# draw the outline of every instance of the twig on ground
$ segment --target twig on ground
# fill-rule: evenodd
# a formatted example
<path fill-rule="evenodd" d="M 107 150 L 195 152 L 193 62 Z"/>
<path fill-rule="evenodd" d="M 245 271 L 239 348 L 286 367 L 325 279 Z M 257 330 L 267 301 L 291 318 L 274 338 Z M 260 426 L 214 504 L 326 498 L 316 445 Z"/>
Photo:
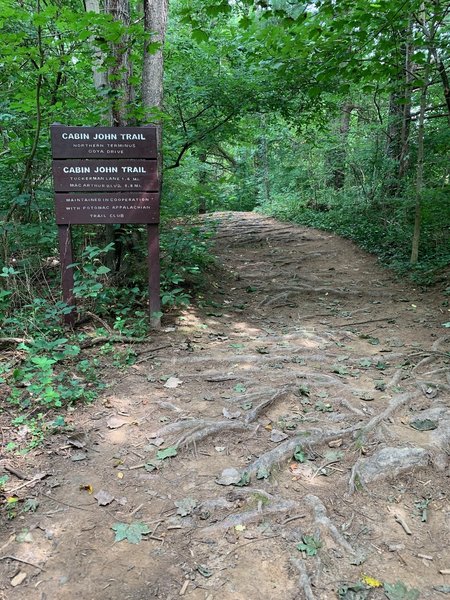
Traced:
<path fill-rule="evenodd" d="M 41 571 L 45 571 L 45 569 L 31 562 L 11 555 L 6 555 L 1 557 L 0 556 L 0 560 L 4 560 L 8 559 L 29 565 Z"/>
<path fill-rule="evenodd" d="M 29 478 L 24 474 L 13 467 L 9 465 L 4 465 L 4 467 L 3 468 L 10 473 L 14 475 L 18 478 L 22 480 L 28 480 Z"/>
<path fill-rule="evenodd" d="M 10 489 L 7 490 L 7 493 L 11 495 L 18 491 L 19 490 L 25 487 L 27 487 L 41 480 L 46 477 L 49 473 L 40 473 L 37 475 L 32 479 L 23 483 L 20 485 L 14 488 Z"/>
<path fill-rule="evenodd" d="M 95 506 L 98 504 L 95 502 L 88 504 L 90 505 L 79 506 L 71 504 L 55 498 L 48 494 L 43 494 L 45 497 L 59 504 L 72 508 L 84 511 L 90 512 L 94 509 L 86 508 L 86 506 Z"/>
<path fill-rule="evenodd" d="M 117 343 L 130 344 L 137 343 L 135 344 L 149 343 L 152 339 L 144 337 L 142 338 L 137 337 L 117 336 L 102 336 L 98 337 L 85 340 L 80 344 L 81 349 L 91 348 L 93 346 L 105 343 Z"/>

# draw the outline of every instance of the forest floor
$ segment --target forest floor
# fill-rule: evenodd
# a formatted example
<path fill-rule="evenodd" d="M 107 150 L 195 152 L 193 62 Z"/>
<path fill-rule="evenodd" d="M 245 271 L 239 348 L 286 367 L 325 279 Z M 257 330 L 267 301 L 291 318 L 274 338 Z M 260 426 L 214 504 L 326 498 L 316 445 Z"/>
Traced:
<path fill-rule="evenodd" d="M 190 600 L 439 599 L 450 593 L 450 512 L 448 455 L 450 432 L 449 336 L 441 325 L 449 320 L 448 300 L 441 285 L 428 292 L 399 279 L 352 243 L 331 234 L 287 224 L 254 213 L 218 213 L 207 218 L 217 222 L 216 251 L 218 265 L 210 271 L 206 298 L 165 321 L 161 330 L 140 346 L 137 364 L 120 371 L 105 364 L 106 389 L 101 400 L 71 414 L 72 433 L 52 437 L 40 450 L 2 462 L 26 474 L 28 481 L 10 477 L 8 492 L 30 501 L 34 509 L 2 524 L 0 536 L 0 598 L 20 600 L 173 600 L 184 597 Z"/>

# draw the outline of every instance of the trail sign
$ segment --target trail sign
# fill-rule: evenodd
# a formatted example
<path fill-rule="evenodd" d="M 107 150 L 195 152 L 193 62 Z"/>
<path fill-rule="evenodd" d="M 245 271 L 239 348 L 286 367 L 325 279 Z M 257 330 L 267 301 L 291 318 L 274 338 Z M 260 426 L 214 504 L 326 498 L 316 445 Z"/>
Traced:
<path fill-rule="evenodd" d="M 58 226 L 62 275 L 63 300 L 69 305 L 75 307 L 73 292 L 74 283 L 71 226 L 82 224 L 147 224 L 148 232 L 149 306 L 152 323 L 159 321 L 152 316 L 160 311 L 159 220 L 160 188 L 156 126 L 134 127 L 79 127 L 54 124 L 51 129 L 56 222 Z M 77 317 L 74 310 L 65 317 L 66 323 L 73 323 Z"/>

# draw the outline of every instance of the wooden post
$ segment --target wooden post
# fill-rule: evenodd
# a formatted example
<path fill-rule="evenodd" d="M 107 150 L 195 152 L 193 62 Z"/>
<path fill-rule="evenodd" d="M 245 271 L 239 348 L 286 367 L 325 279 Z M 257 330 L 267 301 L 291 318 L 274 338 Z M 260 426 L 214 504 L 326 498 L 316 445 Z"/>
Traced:
<path fill-rule="evenodd" d="M 159 224 L 148 224 L 148 279 L 149 301 L 150 325 L 153 329 L 159 329 L 161 325 L 161 318 L 160 314 L 161 310 L 160 287 L 160 267 L 159 244 Z"/>
<path fill-rule="evenodd" d="M 61 273 L 63 296 L 63 301 L 69 306 L 74 307 L 70 313 L 64 315 L 63 320 L 68 325 L 73 325 L 77 319 L 76 303 L 73 295 L 74 279 L 73 267 L 68 266 L 73 264 L 73 253 L 71 232 L 69 225 L 58 225 L 58 229 L 61 269 Z"/>

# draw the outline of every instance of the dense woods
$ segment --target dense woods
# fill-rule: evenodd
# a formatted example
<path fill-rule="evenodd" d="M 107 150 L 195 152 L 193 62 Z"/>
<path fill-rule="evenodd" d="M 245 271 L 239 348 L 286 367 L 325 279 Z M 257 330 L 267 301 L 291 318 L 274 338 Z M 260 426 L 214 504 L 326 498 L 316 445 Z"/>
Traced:
<path fill-rule="evenodd" d="M 210 233 L 196 226 L 181 227 L 177 219 L 216 210 L 257 210 L 288 220 L 330 230 L 353 239 L 390 266 L 411 274 L 422 283 L 433 283 L 449 262 L 450 220 L 448 149 L 450 115 L 449 58 L 449 5 L 442 0 L 323 0 L 307 3 L 285 0 L 172 0 L 135 2 L 131 0 L 3 0 L 1 9 L 0 188 L 0 314 L 3 338 L 18 338 L 26 360 L 12 377 L 10 363 L 0 365 L 5 380 L 37 386 L 34 392 L 44 406 L 58 406 L 95 395 L 93 364 L 86 360 L 78 364 L 78 377 L 61 370 L 55 380 L 54 365 L 77 355 L 84 341 L 61 334 L 59 317 L 68 309 L 60 300 L 56 228 L 54 224 L 49 127 L 52 122 L 74 125 L 139 125 L 157 122 L 163 138 L 163 305 L 168 306 L 189 302 L 190 286 L 201 281 L 203 269 L 212 261 L 208 248 Z M 94 318 L 99 335 L 145 335 L 145 237 L 138 227 L 75 227 L 77 271 L 76 292 L 87 318 Z M 12 392 L 11 401 L 28 407 L 17 388 Z"/>

